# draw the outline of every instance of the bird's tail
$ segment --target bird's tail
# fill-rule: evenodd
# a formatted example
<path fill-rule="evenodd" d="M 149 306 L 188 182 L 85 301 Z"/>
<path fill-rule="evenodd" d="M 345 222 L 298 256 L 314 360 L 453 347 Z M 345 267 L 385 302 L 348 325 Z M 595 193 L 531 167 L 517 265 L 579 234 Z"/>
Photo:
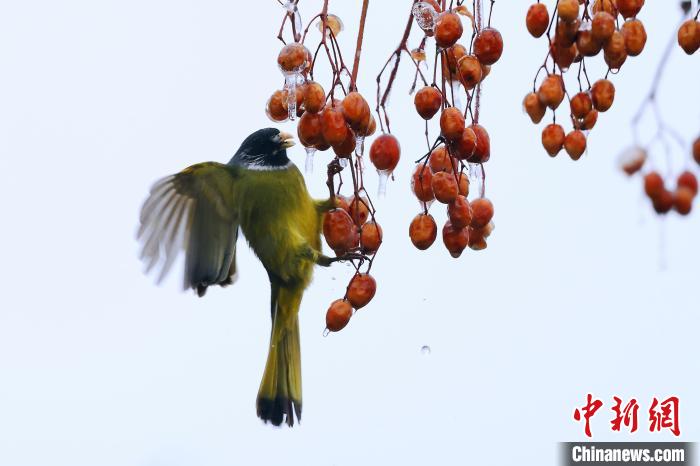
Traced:
<path fill-rule="evenodd" d="M 291 427 L 294 423 L 294 417 L 301 420 L 302 400 L 300 342 L 299 334 L 298 312 L 301 301 L 303 290 L 281 287 L 272 283 L 272 317 L 273 325 L 268 356 L 264 373 L 257 398 L 257 415 L 264 421 L 279 426 L 284 422 Z"/>

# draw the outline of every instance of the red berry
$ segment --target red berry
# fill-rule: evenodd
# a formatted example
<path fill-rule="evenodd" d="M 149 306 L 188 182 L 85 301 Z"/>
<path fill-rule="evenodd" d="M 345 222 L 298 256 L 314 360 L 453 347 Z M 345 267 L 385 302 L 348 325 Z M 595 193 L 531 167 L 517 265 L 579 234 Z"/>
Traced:
<path fill-rule="evenodd" d="M 370 159 L 377 169 L 380 170 L 393 171 L 400 159 L 400 146 L 398 141 L 392 134 L 384 134 L 375 139 L 370 149 Z"/>
<path fill-rule="evenodd" d="M 562 78 L 558 75 L 550 75 L 542 81 L 537 94 L 542 103 L 552 109 L 556 109 L 564 99 L 565 95 Z"/>
<path fill-rule="evenodd" d="M 416 168 L 412 177 L 411 184 L 412 182 L 412 190 L 418 199 L 423 202 L 429 202 L 435 198 L 432 188 L 432 180 L 433 176 L 429 167 L 421 163 L 419 163 Z"/>
<path fill-rule="evenodd" d="M 626 19 L 634 17 L 639 13 L 645 2 L 645 0 L 616 0 L 616 5 L 619 12 L 622 16 Z"/>
<path fill-rule="evenodd" d="M 473 228 L 483 228 L 489 224 L 494 214 L 494 207 L 490 200 L 483 198 L 478 198 L 471 202 L 472 219 L 470 226 Z"/>
<path fill-rule="evenodd" d="M 458 65 L 458 73 L 461 81 L 465 88 L 469 90 L 473 89 L 482 79 L 482 65 L 477 57 L 470 55 L 466 55 L 459 60 Z"/>
<path fill-rule="evenodd" d="M 458 196 L 455 200 L 448 205 L 448 216 L 453 226 L 458 229 L 465 228 L 471 225 L 472 217 L 471 207 L 469 201 L 463 196 Z"/>
<path fill-rule="evenodd" d="M 649 198 L 653 199 L 658 197 L 665 191 L 664 181 L 662 177 L 656 172 L 651 172 L 644 176 L 644 188 L 645 192 Z"/>
<path fill-rule="evenodd" d="M 305 112 L 300 119 L 298 124 L 297 131 L 300 142 L 306 147 L 313 147 L 324 142 L 322 131 L 321 115 L 312 113 Z"/>
<path fill-rule="evenodd" d="M 471 124 L 468 129 L 473 130 L 476 136 L 476 146 L 473 155 L 466 160 L 471 163 L 486 163 L 490 158 L 490 137 L 486 129 L 482 126 L 478 124 Z"/>
<path fill-rule="evenodd" d="M 622 27 L 622 32 L 625 42 L 626 53 L 630 56 L 638 56 L 644 49 L 647 39 L 647 35 L 643 23 L 637 19 L 625 21 Z"/>
<path fill-rule="evenodd" d="M 467 160 L 473 157 L 477 144 L 477 136 L 473 129 L 470 127 L 464 129 L 461 137 L 457 140 L 450 143 L 451 152 L 454 157 L 460 160 Z"/>
<path fill-rule="evenodd" d="M 673 208 L 681 215 L 688 215 L 692 209 L 692 204 L 696 193 L 689 188 L 684 186 L 679 186 L 673 194 Z"/>
<path fill-rule="evenodd" d="M 359 239 L 356 227 L 347 212 L 341 209 L 333 209 L 325 214 L 323 224 L 323 233 L 327 243 L 339 256 L 356 246 Z"/>
<path fill-rule="evenodd" d="M 432 172 L 435 173 L 443 171 L 445 172 L 452 173 L 453 171 L 453 166 L 452 159 L 448 153 L 445 146 L 439 146 L 431 152 L 429 160 L 429 165 Z"/>
<path fill-rule="evenodd" d="M 563 128 L 557 124 L 549 124 L 544 129 L 542 133 L 542 143 L 548 154 L 552 157 L 556 156 L 561 150 L 565 141 L 565 134 Z"/>
<path fill-rule="evenodd" d="M 455 200 L 459 194 L 459 187 L 454 175 L 446 172 L 438 172 L 433 175 L 431 183 L 432 190 L 436 198 L 439 202 L 447 204 Z"/>
<path fill-rule="evenodd" d="M 338 299 L 332 303 L 327 311 L 326 318 L 326 328 L 332 332 L 336 332 L 342 330 L 348 323 L 352 315 L 352 307 L 348 301 L 342 299 Z"/>
<path fill-rule="evenodd" d="M 359 128 L 363 122 L 367 124 L 371 112 L 368 104 L 362 95 L 357 92 L 351 92 L 342 100 L 342 113 L 347 123 L 353 128 Z"/>
<path fill-rule="evenodd" d="M 525 96 L 523 103 L 523 108 L 530 118 L 532 122 L 536 124 L 540 122 L 543 118 L 546 112 L 546 107 L 540 100 L 536 93 L 532 92 Z"/>
<path fill-rule="evenodd" d="M 348 134 L 349 129 L 340 109 L 327 105 L 321 114 L 322 132 L 324 140 L 331 145 L 336 145 L 344 142 Z"/>
<path fill-rule="evenodd" d="M 579 0 L 559 0 L 557 10 L 560 19 L 566 22 L 572 22 L 578 19 L 579 9 Z"/>
<path fill-rule="evenodd" d="M 382 242 L 383 233 L 381 227 L 375 221 L 371 221 L 364 224 L 361 230 L 360 241 L 361 249 L 364 254 L 373 254 L 377 252 Z"/>
<path fill-rule="evenodd" d="M 694 196 L 698 193 L 698 181 L 695 175 L 691 172 L 686 170 L 680 174 L 677 180 L 677 187 L 683 187 L 687 188 L 691 190 Z"/>
<path fill-rule="evenodd" d="M 458 258 L 462 253 L 464 249 L 468 246 L 469 240 L 469 232 L 467 228 L 457 228 L 448 220 L 442 229 L 443 242 L 453 258 Z"/>
<path fill-rule="evenodd" d="M 533 37 L 538 38 L 542 36 L 547 30 L 549 23 L 549 14 L 546 6 L 542 3 L 536 3 L 529 7 L 526 18 L 526 26 L 529 32 Z"/>
<path fill-rule="evenodd" d="M 591 96 L 593 105 L 595 109 L 601 112 L 607 111 L 613 104 L 615 96 L 615 88 L 611 81 L 602 78 L 594 83 L 591 90 Z"/>
<path fill-rule="evenodd" d="M 444 12 L 439 15 L 434 28 L 436 44 L 442 48 L 448 48 L 454 45 L 461 37 L 463 33 L 463 27 L 460 19 L 457 14 L 449 12 Z"/>
<path fill-rule="evenodd" d="M 460 110 L 454 107 L 450 107 L 443 110 L 441 115 L 440 122 L 441 132 L 442 136 L 451 141 L 461 138 L 463 132 L 465 127 L 465 120 Z"/>
<path fill-rule="evenodd" d="M 571 111 L 572 115 L 576 118 L 585 118 L 592 109 L 592 101 L 588 93 L 584 92 L 579 92 L 572 98 L 570 103 Z"/>
<path fill-rule="evenodd" d="M 700 21 L 693 19 L 689 19 L 681 25 L 678 31 L 678 42 L 682 49 L 689 55 L 695 53 L 700 47 Z"/>
<path fill-rule="evenodd" d="M 376 281 L 370 274 L 358 274 L 353 277 L 348 287 L 347 294 L 347 299 L 354 309 L 359 309 L 367 305 L 373 298 L 376 292 Z"/>
<path fill-rule="evenodd" d="M 503 51 L 503 40 L 500 32 L 493 28 L 488 27 L 481 30 L 476 36 L 474 44 L 474 52 L 479 61 L 485 65 L 491 65 L 497 62 L 501 56 Z"/>
<path fill-rule="evenodd" d="M 574 130 L 569 133 L 566 137 L 564 143 L 564 147 L 567 153 L 568 153 L 572 160 L 579 160 L 583 153 L 585 152 L 587 143 L 586 138 L 583 132 L 579 130 Z"/>
<path fill-rule="evenodd" d="M 416 93 L 414 100 L 415 107 L 418 113 L 423 119 L 428 120 L 432 119 L 435 114 L 439 111 L 442 105 L 442 95 L 437 88 L 430 86 L 425 86 Z"/>
<path fill-rule="evenodd" d="M 437 236 L 437 226 L 433 217 L 429 214 L 423 214 L 423 213 L 416 216 L 412 221 L 409 228 L 409 236 L 415 247 L 421 250 L 426 250 L 433 244 Z"/>
<path fill-rule="evenodd" d="M 303 105 L 306 112 L 317 113 L 324 107 L 326 98 L 325 92 L 322 86 L 316 82 L 312 81 L 308 81 L 303 87 Z"/>

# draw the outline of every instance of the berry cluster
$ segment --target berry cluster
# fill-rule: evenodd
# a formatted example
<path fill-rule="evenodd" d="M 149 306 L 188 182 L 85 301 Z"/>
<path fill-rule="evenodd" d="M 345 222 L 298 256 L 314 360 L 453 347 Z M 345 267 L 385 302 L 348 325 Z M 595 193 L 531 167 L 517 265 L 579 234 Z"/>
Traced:
<path fill-rule="evenodd" d="M 447 219 L 442 229 L 443 243 L 452 257 L 458 258 L 467 247 L 477 250 L 486 248 L 486 240 L 493 230 L 493 205 L 485 196 L 485 173 L 482 165 L 490 159 L 490 140 L 488 132 L 479 122 L 480 95 L 482 83 L 503 53 L 503 40 L 500 33 L 490 25 L 491 12 L 486 26 L 483 25 L 481 1 L 473 2 L 473 12 L 461 1 L 452 2 L 429 0 L 414 2 L 401 43 L 392 54 L 378 77 L 378 110 L 381 129 L 390 132 L 390 123 L 385 104 L 396 74 L 401 54 L 408 53 L 415 67 L 414 91 L 420 79 L 423 85 L 415 92 L 414 101 L 416 112 L 425 122 L 425 133 L 428 152 L 419 159 L 411 180 L 412 189 L 421 206 L 421 211 L 410 223 L 409 236 L 416 249 L 425 250 L 435 242 L 438 234 L 438 225 L 429 210 L 435 200 L 446 205 Z M 435 59 L 432 83 L 425 78 L 424 71 L 428 71 L 426 47 L 431 38 L 435 43 Z M 407 44 L 414 19 L 423 33 L 419 46 L 409 52 Z M 434 119 L 439 122 L 439 134 L 434 143 L 430 143 L 429 122 Z M 481 184 L 473 201 L 469 201 L 470 179 Z M 393 59 L 394 63 L 386 87 L 381 87 L 382 75 Z M 469 21 L 471 32 L 466 34 L 462 17 Z M 466 106 L 460 103 L 460 92 L 466 94 Z M 381 137 L 393 137 L 388 134 Z"/>
<path fill-rule="evenodd" d="M 644 0 L 557 0 L 551 20 L 546 4 L 539 2 L 530 6 L 526 16 L 526 28 L 535 39 L 546 35 L 548 42 L 547 55 L 533 82 L 533 91 L 524 97 L 523 107 L 534 124 L 541 122 L 548 108 L 552 110 L 552 122 L 542 130 L 542 144 L 548 154 L 554 158 L 563 148 L 574 161 L 580 159 L 587 147 L 587 132 L 595 126 L 600 112 L 606 112 L 613 104 L 615 96 L 615 87 L 609 79 L 609 74 L 616 74 L 628 58 L 640 55 L 646 45 L 647 35 L 643 24 L 637 17 L 644 4 Z M 586 58 L 598 56 L 601 52 L 608 70 L 604 77 L 591 84 L 586 67 Z M 556 122 L 556 110 L 567 97 L 573 129 L 567 133 L 561 125 Z M 574 63 L 579 64 L 577 77 L 579 92 L 572 96 L 567 91 L 564 76 Z M 546 75 L 537 87 L 538 79 L 542 71 Z M 584 87 L 582 75 L 587 83 Z M 624 21 L 620 25 L 620 16 Z M 551 58 L 551 66 L 547 64 Z"/>

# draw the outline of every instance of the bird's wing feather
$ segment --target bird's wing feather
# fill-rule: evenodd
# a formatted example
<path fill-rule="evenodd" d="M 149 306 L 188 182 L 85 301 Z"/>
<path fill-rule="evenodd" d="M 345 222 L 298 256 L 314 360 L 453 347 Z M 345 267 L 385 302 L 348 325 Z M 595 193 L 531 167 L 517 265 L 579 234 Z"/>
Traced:
<path fill-rule="evenodd" d="M 172 266 L 180 250 L 185 250 L 184 288 L 192 288 L 203 294 L 207 286 L 229 283 L 236 270 L 235 261 L 235 251 L 239 225 L 234 186 L 238 172 L 235 167 L 212 162 L 208 162 L 191 166 L 179 173 L 165 178 L 155 184 L 141 210 L 138 237 L 142 244 L 141 257 L 148 271 L 161 262 L 158 282 L 164 278 Z"/>

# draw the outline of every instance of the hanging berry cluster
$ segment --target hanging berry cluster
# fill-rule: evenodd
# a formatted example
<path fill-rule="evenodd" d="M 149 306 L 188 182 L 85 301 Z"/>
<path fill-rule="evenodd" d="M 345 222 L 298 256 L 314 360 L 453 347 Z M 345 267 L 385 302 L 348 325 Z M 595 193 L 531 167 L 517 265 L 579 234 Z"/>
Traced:
<path fill-rule="evenodd" d="M 345 63 L 338 38 L 343 30 L 343 23 L 339 17 L 328 12 L 329 0 L 324 0 L 322 11 L 313 16 L 304 29 L 298 6 L 299 0 L 281 2 L 286 9 L 278 37 L 284 44 L 278 56 L 278 65 L 285 78 L 283 88 L 274 92 L 267 104 L 267 114 L 274 122 L 297 121 L 298 138 L 307 151 L 306 172 L 312 172 L 314 155 L 317 151 L 331 154 L 327 172 L 331 206 L 336 206 L 323 216 L 323 234 L 326 242 L 339 259 L 348 261 L 356 269 L 343 298 L 332 303 L 326 314 L 326 331 L 338 331 L 346 326 L 355 310 L 362 308 L 370 302 L 376 291 L 376 282 L 369 273 L 382 240 L 382 230 L 375 218 L 376 211 L 364 184 L 364 140 L 376 131 L 376 123 L 366 99 L 358 90 L 357 81 L 368 1 L 363 1 L 356 51 L 351 71 Z M 398 163 L 399 149 L 397 144 L 384 144 L 383 150 L 372 150 L 371 159 L 377 168 L 390 173 Z M 315 71 L 322 60 L 328 62 L 331 77 L 325 85 L 315 79 Z M 318 44 L 310 50 L 306 45 L 310 29 L 315 23 L 320 33 Z M 342 194 L 344 172 L 350 178 L 348 195 Z M 287 43 L 284 39 L 285 31 L 294 39 Z"/>
<path fill-rule="evenodd" d="M 537 38 L 547 35 L 547 53 L 544 63 L 538 70 L 533 83 L 533 91 L 524 97 L 523 107 L 534 124 L 541 122 L 548 108 L 552 110 L 552 123 L 544 127 L 541 137 L 542 144 L 549 155 L 554 158 L 563 148 L 573 160 L 579 160 L 587 148 L 587 133 L 595 126 L 600 112 L 606 112 L 612 107 L 615 96 L 615 87 L 608 77 L 618 72 L 628 58 L 638 56 L 645 47 L 647 36 L 643 23 L 637 17 L 644 4 L 644 0 L 557 0 L 551 17 L 546 5 L 539 2 L 530 6 L 526 16 L 526 27 L 533 37 Z M 602 53 L 608 69 L 604 77 L 591 84 L 586 67 L 586 60 Z M 573 129 L 567 133 L 556 120 L 556 110 L 566 97 L 568 101 Z M 578 93 L 571 96 L 566 87 L 565 76 L 573 64 L 577 64 Z M 543 75 L 538 87 L 539 75 Z M 620 16 L 624 21 L 620 25 Z"/>
<path fill-rule="evenodd" d="M 500 33 L 491 26 L 491 15 L 495 1 L 491 1 L 488 20 L 484 26 L 482 0 L 473 1 L 470 8 L 461 1 L 414 1 L 403 36 L 398 46 L 390 56 L 377 78 L 377 112 L 382 131 L 386 133 L 375 141 L 371 152 L 385 140 L 395 140 L 391 134 L 390 121 L 386 106 L 399 66 L 402 54 L 407 54 L 416 69 L 412 91 L 421 84 L 413 99 L 416 111 L 425 122 L 426 154 L 419 159 L 411 180 L 412 189 L 422 208 L 409 225 L 409 236 L 415 247 L 421 250 L 429 249 L 438 236 L 437 222 L 428 211 L 435 200 L 446 206 L 447 220 L 442 229 L 442 241 L 452 257 L 458 258 L 466 248 L 480 250 L 487 247 L 486 240 L 493 230 L 493 204 L 485 196 L 485 176 L 484 164 L 490 159 L 490 140 L 488 132 L 479 122 L 479 113 L 482 83 L 501 56 L 503 49 L 503 41 Z M 409 52 L 408 44 L 414 20 L 424 33 L 417 47 Z M 426 50 L 431 39 L 435 41 L 435 55 L 431 82 L 426 76 L 430 76 Z M 431 144 L 429 122 L 434 119 L 439 122 L 439 136 Z M 473 200 L 469 202 L 470 180 L 479 184 Z M 386 85 L 381 87 L 385 71 L 389 73 Z M 465 96 L 467 104 L 462 104 L 461 95 Z"/>
<path fill-rule="evenodd" d="M 662 216 L 674 211 L 684 217 L 691 212 L 694 200 L 698 192 L 698 181 L 694 171 L 700 163 L 700 137 L 694 141 L 689 151 L 687 142 L 679 132 L 665 120 L 657 101 L 663 76 L 667 68 L 669 58 L 676 49 L 676 40 L 687 54 L 693 54 L 700 46 L 700 26 L 693 30 L 694 24 L 698 21 L 692 18 L 683 22 L 676 37 L 671 37 L 659 63 L 650 89 L 631 122 L 634 144 L 620 155 L 620 167 L 627 176 L 641 176 L 644 192 L 655 212 Z M 642 142 L 642 134 L 649 131 L 640 131 L 640 125 L 645 117 L 652 119 L 657 126 L 648 140 Z M 684 17 L 690 13 L 690 2 L 680 2 Z M 697 37 L 697 47 L 691 43 Z"/>

